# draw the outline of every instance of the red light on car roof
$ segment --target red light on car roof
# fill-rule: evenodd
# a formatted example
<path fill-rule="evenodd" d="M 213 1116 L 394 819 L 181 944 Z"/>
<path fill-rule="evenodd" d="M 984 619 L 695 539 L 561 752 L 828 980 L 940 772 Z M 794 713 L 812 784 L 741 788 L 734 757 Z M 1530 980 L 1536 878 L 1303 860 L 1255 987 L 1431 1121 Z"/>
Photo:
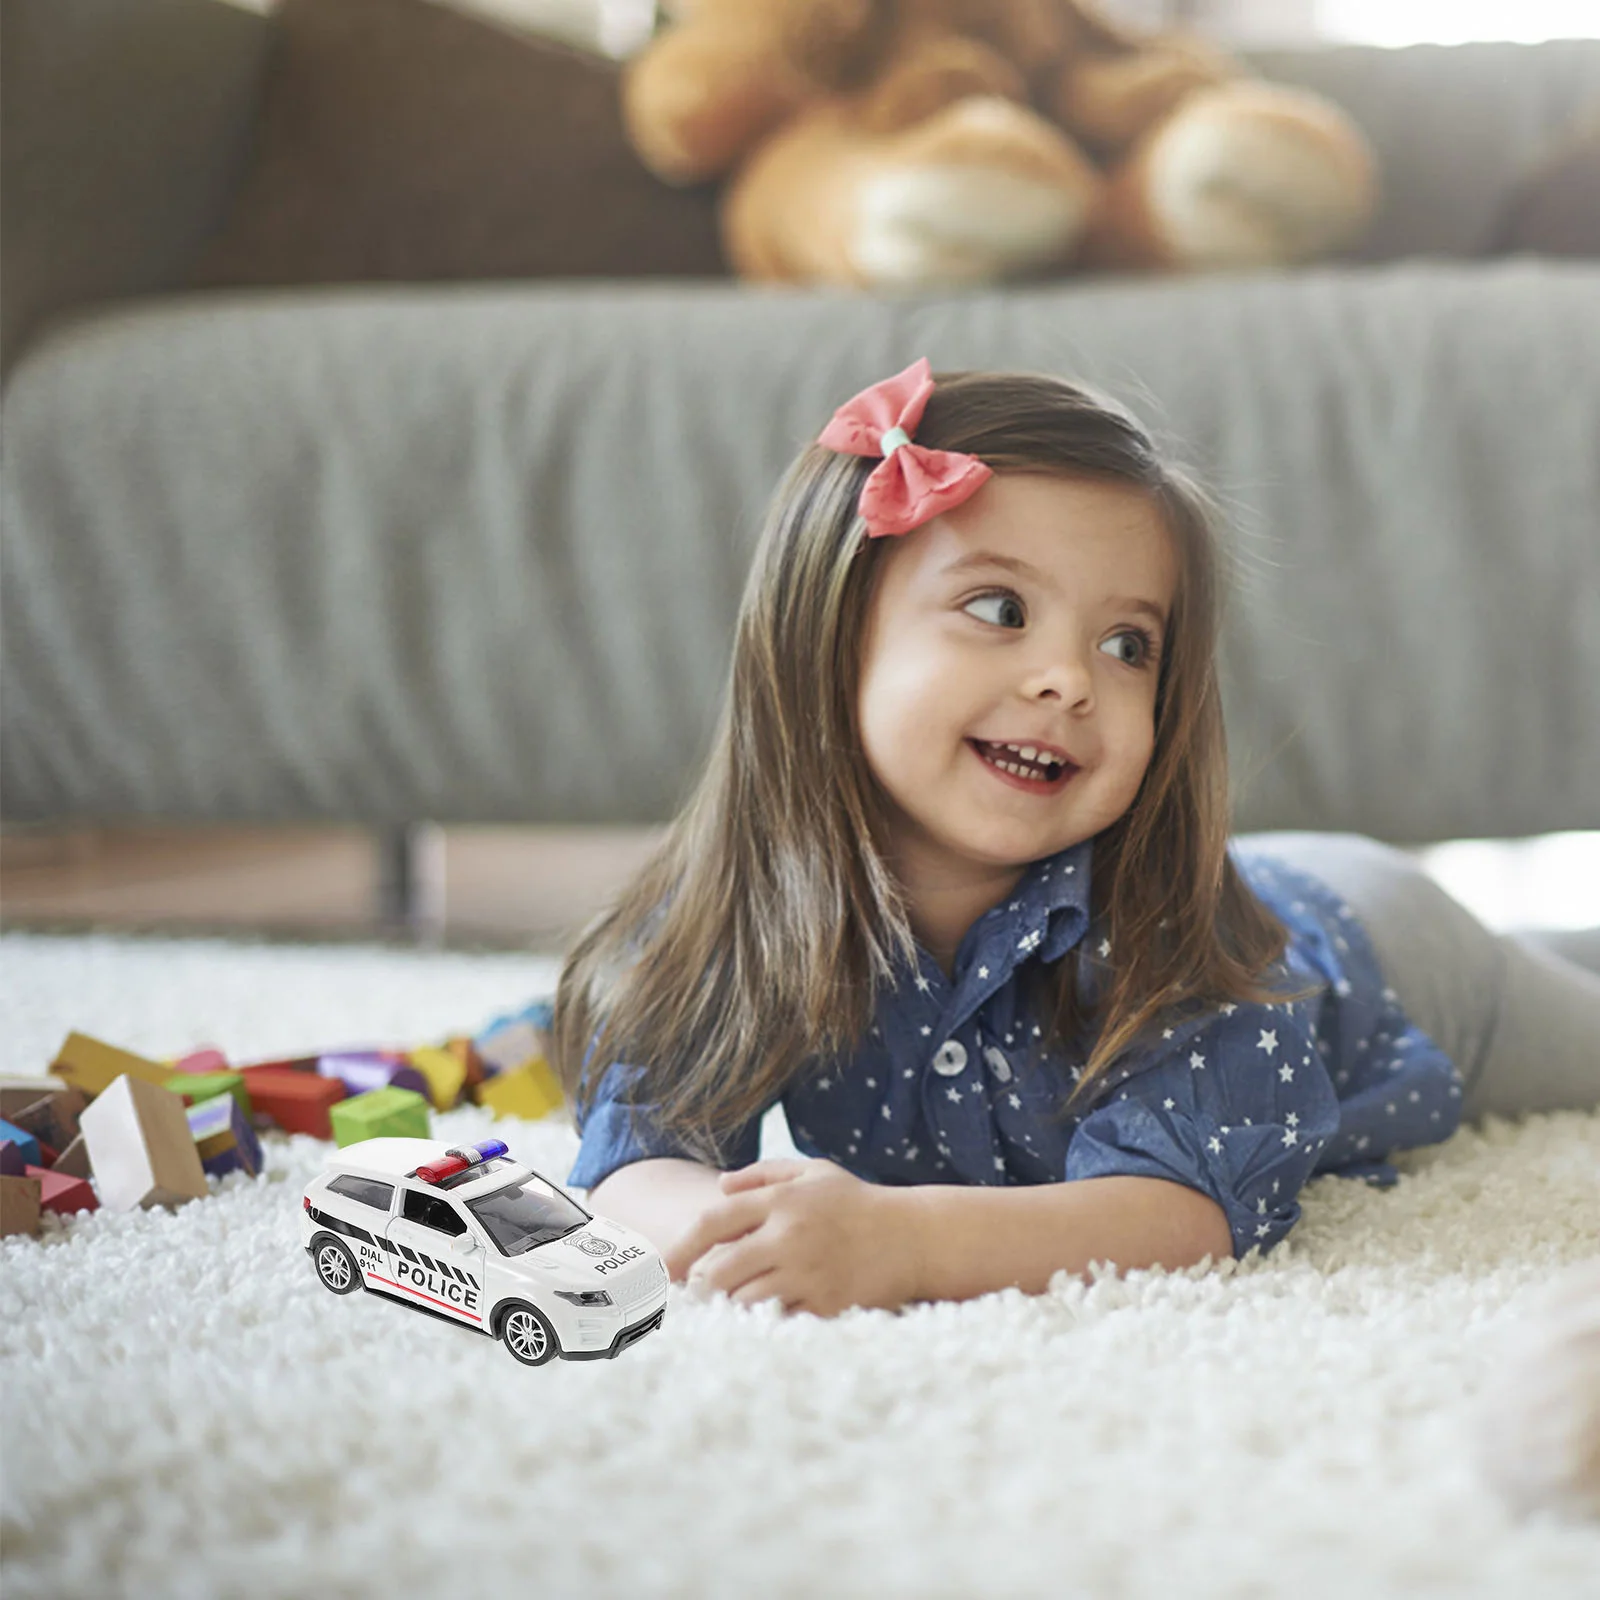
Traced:
<path fill-rule="evenodd" d="M 467 1169 L 472 1164 L 459 1155 L 450 1154 L 436 1161 L 420 1166 L 416 1169 L 416 1176 L 424 1182 L 437 1183 L 446 1178 Z"/>
<path fill-rule="evenodd" d="M 451 1148 L 438 1160 L 418 1167 L 414 1175 L 426 1182 L 435 1183 L 507 1153 L 508 1147 L 502 1140 L 492 1139 L 473 1145 Z"/>

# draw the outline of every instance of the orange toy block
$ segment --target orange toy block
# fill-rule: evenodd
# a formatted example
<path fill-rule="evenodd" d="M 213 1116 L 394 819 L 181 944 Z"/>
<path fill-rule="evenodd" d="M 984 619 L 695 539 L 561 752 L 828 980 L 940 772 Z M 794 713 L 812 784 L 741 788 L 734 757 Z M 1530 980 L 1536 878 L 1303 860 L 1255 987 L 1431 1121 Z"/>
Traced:
<path fill-rule="evenodd" d="M 0 1236 L 19 1234 L 36 1235 L 40 1232 L 41 1192 L 39 1180 L 30 1176 L 0 1175 Z"/>
<path fill-rule="evenodd" d="M 459 1054 L 446 1048 L 436 1047 L 422 1047 L 407 1052 L 407 1059 L 422 1075 L 428 1086 L 430 1097 L 435 1108 L 441 1111 L 450 1109 L 457 1104 L 465 1087 L 465 1063 Z"/>
<path fill-rule="evenodd" d="M 67 1037 L 51 1067 L 51 1071 L 91 1099 L 100 1094 L 120 1075 L 127 1074 L 157 1086 L 164 1084 L 169 1071 L 156 1062 L 83 1034 L 72 1031 Z"/>
<path fill-rule="evenodd" d="M 90 1182 L 53 1169 L 28 1167 L 25 1175 L 40 1182 L 40 1208 L 63 1215 L 79 1211 L 93 1211 L 99 1207 Z"/>
<path fill-rule="evenodd" d="M 80 1120 L 101 1205 L 116 1212 L 178 1203 L 209 1194 L 207 1183 L 182 1100 L 164 1088 L 129 1073 L 117 1078 L 85 1109 Z"/>
<path fill-rule="evenodd" d="M 453 1036 L 446 1041 L 444 1048 L 456 1055 L 463 1065 L 465 1091 L 470 1093 L 487 1076 L 484 1064 L 470 1036 Z"/>
<path fill-rule="evenodd" d="M 264 1066 L 243 1069 L 253 1109 L 287 1132 L 306 1132 L 320 1139 L 333 1139 L 333 1132 L 329 1113 L 332 1105 L 346 1097 L 346 1088 L 340 1080 L 287 1067 L 273 1068 Z"/>
<path fill-rule="evenodd" d="M 563 1097 L 559 1085 L 547 1063 L 541 1058 L 534 1058 L 486 1080 L 477 1090 L 478 1103 L 490 1108 L 496 1117 L 509 1116 L 532 1120 L 542 1118 L 563 1105 Z"/>

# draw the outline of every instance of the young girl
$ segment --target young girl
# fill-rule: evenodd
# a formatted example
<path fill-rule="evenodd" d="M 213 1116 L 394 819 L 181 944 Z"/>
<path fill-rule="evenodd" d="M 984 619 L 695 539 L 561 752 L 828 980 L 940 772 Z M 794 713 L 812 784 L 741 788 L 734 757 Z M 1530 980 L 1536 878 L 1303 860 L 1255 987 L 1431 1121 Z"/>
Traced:
<path fill-rule="evenodd" d="M 558 985 L 551 1051 L 583 1139 L 569 1182 L 661 1246 L 673 1277 L 815 1313 L 1046 1286 L 1056 1270 L 1189 1264 L 1274 1246 L 1299 1218 L 1298 1192 L 1314 1172 L 1393 1183 L 1392 1150 L 1445 1140 L 1466 1116 L 1600 1103 L 1600 978 L 1528 942 L 1491 935 L 1399 852 L 1358 836 L 1278 834 L 1228 841 L 1229 788 L 1215 654 L 1220 623 L 1220 552 L 1207 499 L 1121 408 L 1050 376 L 931 372 L 925 360 L 850 400 L 790 468 L 770 510 L 741 606 L 727 696 L 705 774 L 654 858 L 571 951 Z M 758 1160 L 761 1115 L 781 1101 L 801 1159 Z"/>

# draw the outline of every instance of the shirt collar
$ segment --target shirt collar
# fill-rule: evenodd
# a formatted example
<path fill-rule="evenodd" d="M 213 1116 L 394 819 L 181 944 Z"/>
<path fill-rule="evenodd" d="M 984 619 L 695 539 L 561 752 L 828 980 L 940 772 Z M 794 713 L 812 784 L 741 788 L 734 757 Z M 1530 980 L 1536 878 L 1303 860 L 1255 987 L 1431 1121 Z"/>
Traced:
<path fill-rule="evenodd" d="M 980 917 L 967 933 L 958 952 L 953 974 L 957 1010 L 965 1015 L 1004 982 L 1023 961 L 1035 955 L 1046 962 L 1058 959 L 1078 944 L 1088 929 L 1093 839 L 1089 839 L 1030 864 L 1008 898 Z"/>

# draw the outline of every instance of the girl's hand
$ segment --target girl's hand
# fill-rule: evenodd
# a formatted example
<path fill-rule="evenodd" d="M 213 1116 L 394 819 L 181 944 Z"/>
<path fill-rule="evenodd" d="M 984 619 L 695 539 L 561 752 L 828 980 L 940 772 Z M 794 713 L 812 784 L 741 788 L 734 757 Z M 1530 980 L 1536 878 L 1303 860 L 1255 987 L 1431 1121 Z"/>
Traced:
<path fill-rule="evenodd" d="M 869 1184 L 828 1160 L 783 1158 L 760 1161 L 720 1177 L 724 1198 L 709 1205 L 664 1257 L 672 1277 L 718 1289 L 743 1304 L 778 1298 L 786 1311 L 803 1310 L 827 1317 L 853 1305 L 893 1309 L 916 1297 L 921 1277 L 921 1235 L 912 1191 Z"/>

